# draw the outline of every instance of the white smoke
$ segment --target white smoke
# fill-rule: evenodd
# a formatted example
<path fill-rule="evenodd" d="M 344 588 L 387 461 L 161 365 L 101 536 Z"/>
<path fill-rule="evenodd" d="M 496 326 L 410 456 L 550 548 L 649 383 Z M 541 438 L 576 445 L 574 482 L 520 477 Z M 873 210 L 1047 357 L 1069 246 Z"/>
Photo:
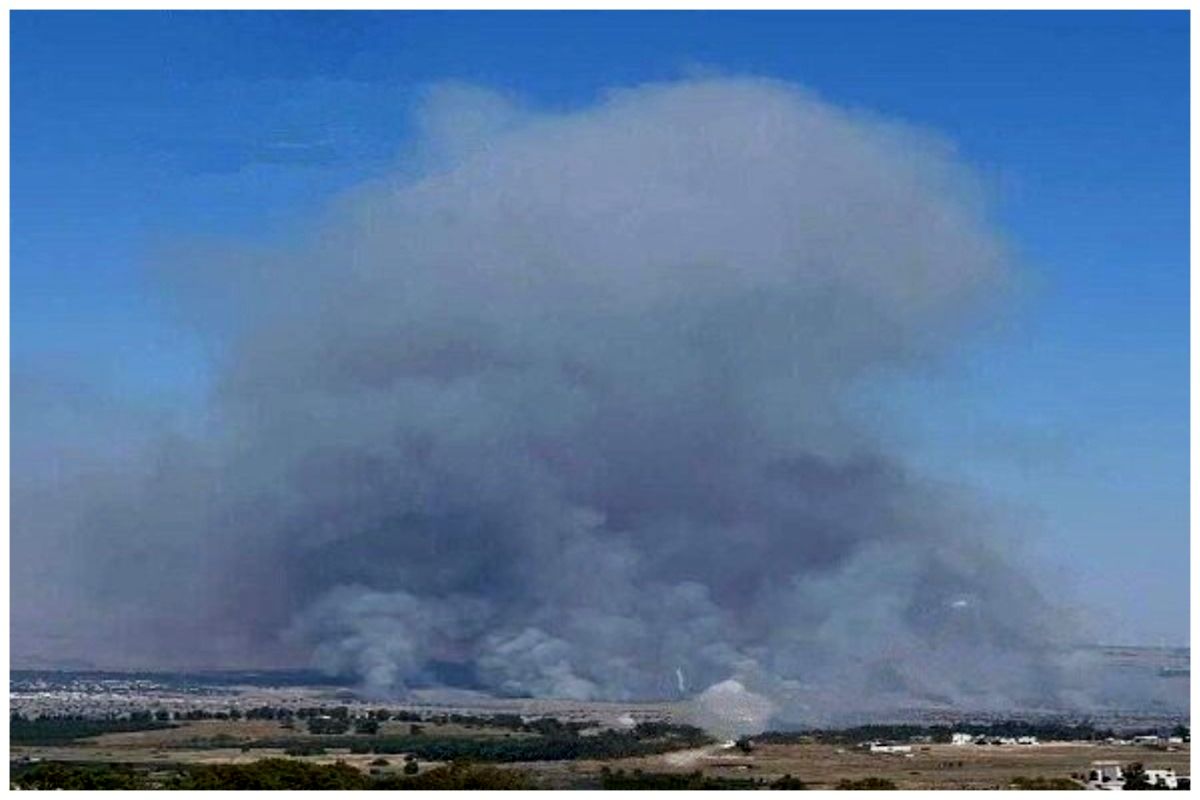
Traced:
<path fill-rule="evenodd" d="M 690 723 L 702 728 L 717 737 L 727 740 L 734 740 L 761 732 L 766 729 L 773 714 L 779 709 L 769 698 L 750 691 L 737 679 L 731 678 L 712 685 L 689 702 L 684 716 Z"/>

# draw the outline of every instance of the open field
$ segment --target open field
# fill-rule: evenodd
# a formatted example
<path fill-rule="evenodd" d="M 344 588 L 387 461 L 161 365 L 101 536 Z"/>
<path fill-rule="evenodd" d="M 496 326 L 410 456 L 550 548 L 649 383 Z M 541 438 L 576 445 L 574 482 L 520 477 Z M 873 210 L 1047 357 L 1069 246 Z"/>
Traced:
<path fill-rule="evenodd" d="M 246 747 L 263 740 L 285 740 L 289 743 L 319 745 L 329 741 L 331 737 L 310 733 L 301 726 L 289 726 L 274 720 L 200 720 L 178 722 L 171 728 L 103 734 L 65 745 L 15 745 L 10 748 L 13 759 L 29 758 L 58 761 L 90 761 L 128 763 L 141 763 L 166 761 L 182 763 L 243 763 L 263 758 L 284 755 L 285 747 Z M 458 738 L 475 740 L 493 738 L 529 738 L 532 734 L 491 727 L 427 722 L 420 725 L 427 738 Z M 302 756 L 317 763 L 339 759 L 347 761 L 370 761 L 378 756 L 370 754 L 352 754 L 346 747 L 327 747 L 328 756 Z M 380 724 L 380 737 L 401 736 L 408 732 L 409 723 L 387 722 Z"/>
<path fill-rule="evenodd" d="M 911 756 L 867 753 L 864 749 L 821 744 L 762 745 L 745 755 L 735 750 L 710 750 L 699 758 L 681 764 L 670 755 L 625 760 L 608 764 L 609 768 L 640 769 L 646 772 L 690 771 L 700 769 L 704 774 L 723 777 L 760 778 L 770 782 L 789 773 L 814 788 L 832 788 L 840 781 L 873 777 L 889 779 L 902 789 L 990 789 L 1006 787 L 1013 777 L 1067 778 L 1073 773 L 1085 772 L 1093 760 L 1115 760 L 1125 764 L 1139 760 L 1152 768 L 1174 768 L 1180 775 L 1189 773 L 1189 748 L 1185 745 L 1170 753 L 1141 747 L 1097 745 L 1082 743 L 1047 743 L 1034 746 L 960 746 L 937 744 L 915 746 Z M 605 765 L 587 765 L 598 770 Z"/>
<path fill-rule="evenodd" d="M 716 778 L 772 782 L 788 774 L 815 788 L 836 786 L 839 781 L 886 777 L 901 788 L 960 789 L 990 789 L 1007 787 L 1013 778 L 1065 778 L 1087 770 L 1093 760 L 1111 760 L 1126 764 L 1137 761 L 1153 768 L 1170 768 L 1187 775 L 1190 749 L 1185 743 L 1171 748 L 1079 742 L 1050 742 L 1031 746 L 1002 746 L 917 744 L 909 755 L 873 754 L 860 747 L 816 743 L 755 745 L 749 753 L 724 745 L 686 747 L 668 752 L 631 758 L 522 762 L 504 765 L 527 772 L 538 786 L 561 788 L 599 786 L 605 771 L 684 774 L 697 772 Z M 252 741 L 284 738 L 297 743 L 320 743 L 324 737 L 268 720 L 205 720 L 180 723 L 177 728 L 106 734 L 68 745 L 12 747 L 13 759 L 78 763 L 105 763 L 156 766 L 212 764 L 246 764 L 268 757 L 288 757 L 315 764 L 345 763 L 366 773 L 389 774 L 404 767 L 404 754 L 353 753 L 346 747 L 331 747 L 319 755 L 287 756 L 283 747 L 246 747 Z M 434 724 L 425 726 L 429 737 L 529 737 L 529 732 Z M 440 762 L 420 760 L 421 771 L 437 767 Z M 389 723 L 389 733 L 401 731 L 400 723 Z M 212 745 L 229 740 L 227 747 Z"/>
<path fill-rule="evenodd" d="M 886 779 L 901 788 L 1006 788 L 1015 778 L 1065 780 L 1102 760 L 1189 773 L 1189 747 L 1180 737 L 1187 714 L 1152 707 L 1078 717 L 1033 710 L 1011 717 L 934 708 L 904 710 L 869 720 L 869 727 L 765 735 L 743 747 L 718 742 L 690 724 L 688 702 L 623 703 L 490 697 L 470 690 L 417 690 L 401 702 L 364 698 L 345 686 L 305 683 L 301 675 L 190 676 L 105 673 L 23 673 L 12 679 L 11 762 L 18 771 L 58 764 L 80 772 L 101 765 L 162 783 L 224 765 L 252 765 L 267 760 L 313 771 L 343 763 L 355 780 L 368 782 L 432 775 L 449 762 L 482 764 L 503 777 L 520 773 L 522 784 L 544 788 L 619 788 L 644 779 L 683 782 L 694 788 L 766 787 L 788 776 L 816 789 L 864 779 Z M 995 737 L 1036 736 L 1041 745 L 947 745 L 952 730 Z M 909 745 L 909 754 L 873 753 L 857 743 L 879 739 Z M 1133 744 L 1130 737 L 1140 732 L 1162 735 L 1159 745 Z M 1173 673 L 1163 681 L 1180 682 Z"/>

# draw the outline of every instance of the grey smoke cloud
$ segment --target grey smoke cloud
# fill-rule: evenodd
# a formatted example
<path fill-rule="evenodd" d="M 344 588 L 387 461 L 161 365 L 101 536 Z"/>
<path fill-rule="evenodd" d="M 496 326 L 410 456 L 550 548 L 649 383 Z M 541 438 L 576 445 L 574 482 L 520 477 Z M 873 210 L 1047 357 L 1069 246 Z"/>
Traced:
<path fill-rule="evenodd" d="M 789 85 L 753 79 L 712 79 L 628 88 L 572 113 L 537 113 L 477 87 L 436 87 L 426 98 L 418 163 L 342 197 L 303 240 L 272 248 L 220 248 L 184 259 L 173 279 L 207 335 L 225 345 L 209 410 L 187 433 L 155 437 L 132 458 L 15 497 L 14 560 L 57 547 L 71 564 L 33 575 L 14 572 L 14 632 L 63 628 L 107 657 L 149 664 L 284 663 L 307 659 L 389 694 L 438 679 L 449 664 L 491 691 L 577 698 L 675 697 L 681 671 L 697 689 L 734 677 L 785 716 L 818 718 L 849 702 L 1048 702 L 1063 698 L 1052 664 L 1057 616 L 1007 557 L 1002 525 L 974 511 L 971 499 L 912 474 L 844 412 L 845 394 L 875 375 L 927 364 L 990 309 L 1012 274 L 1002 245 L 979 209 L 970 175 L 943 141 L 901 125 L 836 108 Z"/>

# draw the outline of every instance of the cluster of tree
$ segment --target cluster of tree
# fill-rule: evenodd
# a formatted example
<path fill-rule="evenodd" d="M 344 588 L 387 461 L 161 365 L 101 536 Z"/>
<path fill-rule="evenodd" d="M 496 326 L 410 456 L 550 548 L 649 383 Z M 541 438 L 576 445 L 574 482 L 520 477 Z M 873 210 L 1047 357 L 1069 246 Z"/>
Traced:
<path fill-rule="evenodd" d="M 382 708 L 371 710 L 356 718 L 351 717 L 348 706 L 332 707 L 306 707 L 293 711 L 280 709 L 276 718 L 292 717 L 309 720 L 309 731 L 324 733 L 341 733 L 339 721 L 353 722 L 356 732 L 371 735 L 379 731 L 379 723 L 389 721 L 443 725 L 456 725 L 466 728 L 495 728 L 550 737 L 574 737 L 595 724 L 587 721 L 566 721 L 553 717 L 543 717 L 527 720 L 518 714 L 500 713 L 489 715 L 474 715 L 455 713 L 421 713 L 410 711 L 393 711 Z M 656 721 L 639 723 L 632 731 L 639 739 L 704 735 L 699 730 L 691 726 Z M 269 718 L 270 709 L 264 707 L 253 712 L 256 717 Z M 313 719 L 321 721 L 314 726 Z M 247 712 L 247 718 L 251 718 L 251 712 Z"/>
<path fill-rule="evenodd" d="M 381 789 L 422 790 L 518 790 L 532 788 L 533 784 L 528 774 L 522 771 L 481 765 L 454 763 L 416 774 L 415 762 L 407 762 L 404 776 L 392 775 L 377 779 L 371 788 Z"/>
<path fill-rule="evenodd" d="M 245 717 L 248 720 L 289 720 L 294 718 L 295 714 L 293 710 L 288 708 L 278 708 L 268 705 L 264 705 L 246 710 Z"/>
<path fill-rule="evenodd" d="M 895 790 L 898 788 L 894 782 L 888 779 L 876 777 L 869 777 L 855 780 L 843 779 L 834 788 L 838 790 Z"/>
<path fill-rule="evenodd" d="M 341 762 L 331 765 L 323 765 L 282 758 L 269 758 L 246 764 L 211 764 L 188 766 L 177 776 L 166 784 L 166 788 L 190 790 L 322 790 L 367 789 L 371 787 L 371 778 L 353 767 Z"/>
<path fill-rule="evenodd" d="M 323 735 L 338 735 L 346 733 L 350 727 L 350 722 L 346 719 L 342 719 L 326 717 L 309 717 L 307 721 L 307 728 L 309 733 Z"/>
<path fill-rule="evenodd" d="M 310 732 L 333 735 L 345 733 L 351 730 L 364 735 L 378 734 L 380 723 L 388 721 L 445 725 L 452 724 L 467 728 L 494 728 L 549 737 L 576 736 L 595 724 L 584 721 L 566 721 L 553 717 L 543 717 L 527 720 L 518 714 L 502 713 L 487 715 L 420 712 L 380 708 L 355 713 L 346 705 L 289 708 L 263 705 L 244 710 L 234 707 L 223 709 L 192 708 L 185 711 L 174 711 L 160 708 L 142 709 L 106 717 L 110 719 L 127 719 L 133 722 L 151 722 L 218 720 L 278 720 L 287 723 L 297 720 L 305 721 Z M 670 736 L 694 736 L 699 732 L 690 726 L 657 721 L 639 723 L 633 730 L 634 735 L 642 739 Z M 86 719 L 82 715 L 54 717 L 58 719 Z"/>
<path fill-rule="evenodd" d="M 155 717 L 162 720 L 173 719 L 181 721 L 218 720 L 254 720 L 271 719 L 288 720 L 293 717 L 293 712 L 288 709 L 278 709 L 267 706 L 262 706 L 244 711 L 235 707 L 223 710 L 199 709 L 189 709 L 185 711 L 171 712 L 167 710 L 159 710 L 155 712 Z"/>
<path fill-rule="evenodd" d="M 215 711 L 207 709 L 188 709 L 190 710 L 173 713 L 173 719 L 180 720 L 193 721 L 219 719 L 231 719 L 230 711 Z M 163 712 L 167 714 L 171 714 L 171 712 Z"/>
<path fill-rule="evenodd" d="M 107 765 L 44 763 L 13 769 L 11 782 L 20 788 L 46 790 L 81 789 L 268 790 L 413 790 L 470 789 L 497 790 L 530 788 L 531 782 L 524 772 L 477 765 L 451 764 L 421 773 L 372 777 L 344 763 L 324 765 L 279 758 L 269 758 L 246 764 L 212 764 L 183 766 L 171 776 L 154 775 L 148 769 L 135 769 L 126 765 Z"/>
<path fill-rule="evenodd" d="M 22 766 L 14 765 L 10 777 L 12 784 L 22 789 L 33 790 L 121 790 L 151 788 L 145 771 L 137 771 L 125 765 L 107 764 L 68 764 L 57 762 L 48 762 Z"/>
<path fill-rule="evenodd" d="M 1170 790 L 1165 784 L 1156 782 L 1152 783 L 1145 771 L 1143 764 L 1138 761 L 1127 766 L 1123 769 L 1124 781 L 1124 790 Z M 1190 779 L 1178 780 L 1178 790 L 1190 790 Z"/>
<path fill-rule="evenodd" d="M 234 708 L 222 711 L 216 711 L 205 709 L 193 709 L 175 714 L 176 718 L 190 720 L 215 719 L 279 720 L 284 721 L 296 719 L 327 718 L 348 721 L 351 717 L 348 706 L 318 707 L 304 707 L 295 709 L 262 705 L 244 711 Z M 384 710 L 368 712 L 367 719 L 384 720 L 391 718 L 390 713 Z"/>
<path fill-rule="evenodd" d="M 390 754 L 411 753 L 424 760 L 443 761 L 463 760 L 500 763 L 532 761 L 571 760 L 583 758 L 606 759 L 648 755 L 707 744 L 713 741 L 703 730 L 692 726 L 663 723 L 646 723 L 624 731 L 608 730 L 582 735 L 577 724 L 536 722 L 537 736 L 514 738 L 427 735 L 419 725 L 411 724 L 408 735 L 378 735 L 378 722 L 369 718 L 356 720 L 356 734 L 350 734 L 341 726 L 351 724 L 344 720 L 309 718 L 309 731 L 322 734 L 319 746 L 326 748 L 346 748 L 355 754 Z M 271 737 L 245 742 L 246 747 L 259 749 L 292 747 L 302 743 L 293 737 Z M 192 741 L 192 746 L 215 746 L 213 742 Z"/>
<path fill-rule="evenodd" d="M 356 732 L 370 735 L 378 732 L 380 723 L 391 720 L 400 722 L 454 724 L 469 728 L 497 727 L 517 731 L 544 733 L 558 733 L 567 728 L 576 730 L 586 727 L 584 723 L 562 723 L 553 719 L 536 720 L 528 724 L 517 714 L 499 714 L 487 716 L 476 716 L 460 714 L 434 714 L 409 711 L 393 711 L 383 708 L 373 709 L 361 714 L 352 714 L 348 705 L 293 708 L 280 708 L 264 705 L 242 712 L 236 709 L 217 711 L 196 709 L 180 715 L 179 719 L 261 719 L 290 721 L 294 719 L 305 720 L 311 733 L 338 734 L 346 732 L 352 724 Z"/>
<path fill-rule="evenodd" d="M 419 771 L 419 765 L 416 759 L 412 754 L 407 754 L 404 760 L 403 771 L 405 775 L 416 775 Z M 376 758 L 370 762 L 371 774 L 382 774 L 382 768 L 390 765 L 389 760 L 382 758 Z"/>
<path fill-rule="evenodd" d="M 61 745 L 107 733 L 138 731 L 175 727 L 174 725 L 156 720 L 149 717 L 133 719 L 86 719 L 76 716 L 26 718 L 15 714 L 10 720 L 10 743 L 21 745 Z"/>
<path fill-rule="evenodd" d="M 351 716 L 349 707 L 344 705 L 328 707 L 323 706 L 317 707 L 304 707 L 300 708 L 295 711 L 295 716 L 300 719 L 304 719 L 314 717 L 326 717 L 343 720 L 348 720 Z"/>
<path fill-rule="evenodd" d="M 648 773 L 638 769 L 629 772 L 604 768 L 601 773 L 601 787 L 607 790 L 749 790 L 762 789 L 785 790 L 801 790 L 807 788 L 803 781 L 788 774 L 773 781 L 751 778 L 732 778 L 717 776 L 707 776 L 699 771 L 688 773 Z"/>
<path fill-rule="evenodd" d="M 373 711 L 368 712 L 368 716 L 379 721 L 383 721 L 394 720 L 404 722 L 419 722 L 424 720 L 425 716 L 418 712 L 406 711 L 402 710 L 396 711 L 381 708 Z"/>
<path fill-rule="evenodd" d="M 612 771 L 606 770 L 602 772 L 601 779 L 602 788 L 608 790 L 716 790 L 759 789 L 763 784 L 763 780 L 747 779 L 733 779 L 705 776 L 699 771 L 688 773 L 648 773 L 636 768 L 631 772 L 620 770 Z"/>
<path fill-rule="evenodd" d="M 605 731 L 592 735 L 583 736 L 572 733 L 517 738 L 415 735 L 399 736 L 329 736 L 321 738 L 321 745 L 330 748 L 344 747 L 357 754 L 375 753 L 380 755 L 410 753 L 423 760 L 440 761 L 468 760 L 475 762 L 505 763 L 531 761 L 557 761 L 587 758 L 608 759 L 648 755 L 706 744 L 711 740 L 699 729 L 679 728 L 653 739 L 637 731 Z M 250 746 L 256 748 L 290 747 L 296 740 L 269 738 L 254 741 Z"/>

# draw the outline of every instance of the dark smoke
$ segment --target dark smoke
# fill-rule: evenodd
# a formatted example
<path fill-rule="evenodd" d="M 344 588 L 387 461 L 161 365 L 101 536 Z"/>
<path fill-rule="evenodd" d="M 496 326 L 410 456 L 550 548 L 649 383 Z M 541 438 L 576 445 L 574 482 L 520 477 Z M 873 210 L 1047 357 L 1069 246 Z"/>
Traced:
<path fill-rule="evenodd" d="M 221 248 L 186 258 L 170 279 L 221 350 L 217 386 L 203 418 L 45 483 L 18 488 L 14 521 L 14 602 L 14 647 L 90 647 L 95 659 L 144 664 L 242 664 L 304 662 L 359 676 L 376 693 L 398 693 L 453 672 L 492 692 L 579 698 L 663 698 L 721 683 L 713 698 L 750 686 L 785 716 L 818 718 L 840 707 L 945 702 L 981 707 L 1078 702 L 1056 668 L 1061 619 L 1007 557 L 1003 524 L 978 511 L 971 498 L 916 476 L 846 413 L 846 395 L 878 375 L 923 367 L 992 308 L 1011 271 L 973 196 L 970 178 L 943 143 L 898 125 L 836 109 L 789 86 L 758 80 L 711 80 L 620 90 L 595 107 L 556 116 L 529 112 L 481 90 L 447 86 L 430 93 L 420 165 L 343 197 L 315 232 L 285 248 Z"/>

